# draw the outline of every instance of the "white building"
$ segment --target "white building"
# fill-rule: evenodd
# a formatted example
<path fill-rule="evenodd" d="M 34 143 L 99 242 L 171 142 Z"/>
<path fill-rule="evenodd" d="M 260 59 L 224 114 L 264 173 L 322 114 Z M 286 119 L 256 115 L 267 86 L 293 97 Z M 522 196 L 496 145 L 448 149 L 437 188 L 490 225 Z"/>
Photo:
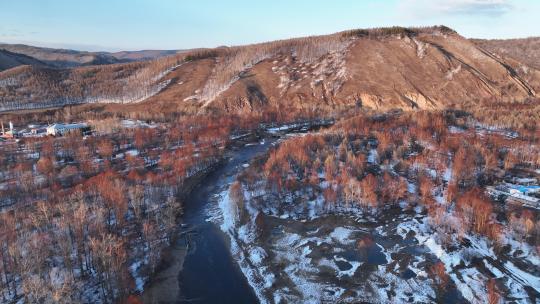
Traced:
<path fill-rule="evenodd" d="M 17 134 L 17 133 L 14 128 L 13 124 L 10 120 L 9 125 L 9 130 L 7 131 L 5 131 L 3 122 L 1 122 L 1 132 L 0 137 L 5 138 L 14 138 Z"/>
<path fill-rule="evenodd" d="M 82 129 L 87 128 L 87 124 L 85 123 L 64 124 L 62 124 L 56 123 L 58 124 L 54 124 L 47 127 L 47 135 L 54 135 L 52 136 L 60 135 L 73 130 L 78 130 Z"/>

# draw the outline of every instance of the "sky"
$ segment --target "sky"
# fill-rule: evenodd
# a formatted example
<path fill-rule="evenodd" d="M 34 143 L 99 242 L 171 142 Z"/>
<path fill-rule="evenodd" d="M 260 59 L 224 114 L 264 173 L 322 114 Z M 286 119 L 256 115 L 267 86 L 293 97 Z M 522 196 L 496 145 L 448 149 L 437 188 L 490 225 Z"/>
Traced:
<path fill-rule="evenodd" d="M 312 35 L 327 34 L 350 29 L 389 26 L 423 26 L 444 24 L 456 30 L 465 37 L 480 38 L 517 38 L 533 36 L 540 36 L 540 0 L 327 0 L 97 0 L 87 1 L 65 0 L 0 0 L 0 41 L 10 43 L 24 43 L 33 45 L 95 51 L 100 50 L 107 51 L 153 49 L 182 49 L 237 45 Z"/>

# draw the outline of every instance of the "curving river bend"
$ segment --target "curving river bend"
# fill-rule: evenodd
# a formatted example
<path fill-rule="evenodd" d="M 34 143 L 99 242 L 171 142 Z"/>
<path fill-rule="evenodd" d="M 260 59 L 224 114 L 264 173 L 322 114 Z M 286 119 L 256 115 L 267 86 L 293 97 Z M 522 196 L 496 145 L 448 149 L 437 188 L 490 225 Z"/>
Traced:
<path fill-rule="evenodd" d="M 249 163 L 255 156 L 266 153 L 277 139 L 273 138 L 267 138 L 259 143 L 246 145 L 235 151 L 225 164 L 207 176 L 202 184 L 195 188 L 185 201 L 182 227 L 176 240 L 163 259 L 163 264 L 145 290 L 143 297 L 144 303 L 258 303 L 257 298 L 238 266 L 231 256 L 228 243 L 228 239 L 216 224 L 208 221 L 207 205 L 211 203 L 213 198 L 227 187 L 234 179 L 235 175 L 243 169 L 243 164 Z"/>

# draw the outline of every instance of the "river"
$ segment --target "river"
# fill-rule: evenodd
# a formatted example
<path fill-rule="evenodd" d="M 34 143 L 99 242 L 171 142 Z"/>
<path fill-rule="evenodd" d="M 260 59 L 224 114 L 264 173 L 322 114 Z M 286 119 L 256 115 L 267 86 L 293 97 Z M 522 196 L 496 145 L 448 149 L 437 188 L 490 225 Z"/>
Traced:
<path fill-rule="evenodd" d="M 227 162 L 208 176 L 201 185 L 194 189 L 185 201 L 182 229 L 179 236 L 164 258 L 164 263 L 155 275 L 151 283 L 145 289 L 143 299 L 145 303 L 258 303 L 257 298 L 243 275 L 236 262 L 232 259 L 229 249 L 228 239 L 216 224 L 207 221 L 207 205 L 214 202 L 213 198 L 232 182 L 236 174 L 242 170 L 244 165 L 256 156 L 265 153 L 277 139 L 268 138 L 258 143 L 245 145 L 233 152 Z"/>

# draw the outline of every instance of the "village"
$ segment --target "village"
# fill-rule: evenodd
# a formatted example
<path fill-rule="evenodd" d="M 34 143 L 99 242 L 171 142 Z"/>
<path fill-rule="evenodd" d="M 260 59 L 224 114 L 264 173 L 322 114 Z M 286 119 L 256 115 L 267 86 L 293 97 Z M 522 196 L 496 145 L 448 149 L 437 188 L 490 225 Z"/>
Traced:
<path fill-rule="evenodd" d="M 17 130 L 14 126 L 10 120 L 8 129 L 6 129 L 3 122 L 1 122 L 1 129 L 0 140 L 6 141 L 6 140 L 23 138 L 26 137 L 32 137 L 55 136 L 63 135 L 70 132 L 80 131 L 84 134 L 90 132 L 90 126 L 86 123 L 57 123 L 45 125 L 46 124 L 30 124 L 25 128 Z"/>
<path fill-rule="evenodd" d="M 488 186 L 486 189 L 488 194 L 492 196 L 495 200 L 504 202 L 511 205 L 520 205 L 524 207 L 540 210 L 540 187 L 537 178 L 515 178 L 510 182 L 506 181 L 494 186 Z"/>

